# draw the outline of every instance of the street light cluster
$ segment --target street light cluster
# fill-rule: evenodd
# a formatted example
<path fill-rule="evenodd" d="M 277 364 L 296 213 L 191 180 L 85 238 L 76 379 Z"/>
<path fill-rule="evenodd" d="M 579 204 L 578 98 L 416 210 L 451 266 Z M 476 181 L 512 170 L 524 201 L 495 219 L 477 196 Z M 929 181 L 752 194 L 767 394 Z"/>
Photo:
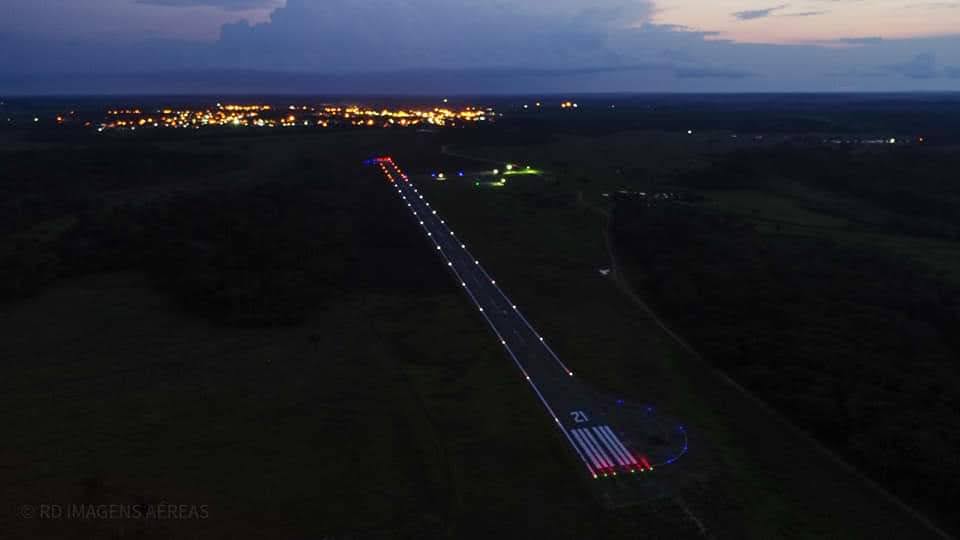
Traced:
<path fill-rule="evenodd" d="M 113 109 L 107 111 L 107 119 L 98 126 L 99 132 L 108 129 L 163 128 L 240 127 L 291 127 L 298 126 L 333 127 L 409 127 L 423 125 L 442 127 L 454 127 L 492 120 L 496 114 L 492 108 L 465 107 L 457 110 L 445 107 L 395 109 L 330 105 L 318 107 L 302 105 L 290 105 L 281 109 L 265 104 L 224 104 L 217 103 L 216 107 L 193 109 L 178 109 L 166 108 L 143 112 L 141 108 Z"/>

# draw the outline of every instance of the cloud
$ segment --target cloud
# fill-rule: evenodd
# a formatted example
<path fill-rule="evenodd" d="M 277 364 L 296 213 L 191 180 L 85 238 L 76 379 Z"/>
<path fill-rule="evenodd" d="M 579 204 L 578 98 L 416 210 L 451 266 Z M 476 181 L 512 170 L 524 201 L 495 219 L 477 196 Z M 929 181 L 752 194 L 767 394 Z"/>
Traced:
<path fill-rule="evenodd" d="M 923 53 L 915 56 L 910 60 L 903 63 L 889 65 L 885 67 L 890 71 L 912 79 L 931 79 L 940 76 L 941 74 L 937 67 L 936 55 L 932 53 Z"/>
<path fill-rule="evenodd" d="M 624 0 L 525 0 L 521 2 L 470 0 L 276 0 L 280 8 L 236 12 L 240 5 L 264 5 L 265 0 L 73 0 L 82 4 L 134 9 L 145 17 L 165 17 L 178 28 L 201 19 L 215 22 L 220 31 L 204 39 L 184 36 L 144 37 L 142 29 L 118 40 L 98 29 L 94 36 L 33 31 L 43 24 L 21 25 L 29 34 L 0 21 L 0 66 L 0 91 L 50 88 L 68 94 L 72 88 L 115 92 L 258 93 L 478 93 L 598 91 L 771 92 L 852 89 L 896 91 L 960 89 L 960 34 L 908 39 L 853 36 L 787 45 L 735 41 L 708 28 L 651 23 L 660 2 Z M 843 10 L 841 2 L 793 2 L 760 11 L 786 25 L 819 24 L 820 20 L 785 19 L 805 16 L 803 9 Z M 774 20 L 752 25 L 729 19 L 728 9 L 720 8 L 717 15 L 734 26 L 771 30 Z M 0 0 L 36 6 L 38 22 L 51 15 L 46 3 L 33 0 Z M 208 6 L 186 14 L 187 6 Z"/>
<path fill-rule="evenodd" d="M 676 76 L 681 79 L 707 79 L 711 78 L 726 79 L 743 79 L 756 76 L 754 74 L 746 71 L 735 69 L 709 68 L 703 68 L 689 67 L 687 68 L 679 68 L 675 70 Z"/>
<path fill-rule="evenodd" d="M 274 10 L 268 22 L 255 25 L 241 22 L 224 26 L 217 46 L 231 67 L 250 68 L 268 65 L 280 69 L 314 69 L 351 71 L 393 69 L 401 67 L 447 68 L 505 66 L 573 67 L 598 64 L 611 65 L 624 61 L 607 46 L 607 37 L 612 32 L 649 17 L 653 7 L 648 1 L 599 0 L 584 9 L 575 2 L 533 0 L 517 5 L 476 0 L 366 0 L 359 2 L 352 0 L 288 0 L 286 5 Z"/>
<path fill-rule="evenodd" d="M 261 8 L 268 8 L 276 6 L 279 0 L 135 0 L 136 4 L 150 5 L 170 7 L 214 7 L 224 9 L 230 11 L 240 11 Z"/>
<path fill-rule="evenodd" d="M 738 20 L 751 20 L 769 17 L 776 12 L 788 8 L 788 3 L 773 7 L 762 9 L 748 10 L 736 12 L 731 15 Z"/>
<path fill-rule="evenodd" d="M 785 13 L 780 16 L 787 17 L 809 17 L 823 15 L 830 13 L 831 12 L 824 10 L 819 11 L 812 11 L 789 13 Z"/>
<path fill-rule="evenodd" d="M 884 41 L 882 37 L 848 37 L 844 38 L 837 38 L 829 41 L 829 43 L 837 44 L 856 45 L 870 45 L 882 43 Z"/>
<path fill-rule="evenodd" d="M 911 8 L 928 9 L 955 9 L 960 8 L 960 2 L 953 1 L 955 2 L 925 2 L 909 4 L 905 7 Z"/>

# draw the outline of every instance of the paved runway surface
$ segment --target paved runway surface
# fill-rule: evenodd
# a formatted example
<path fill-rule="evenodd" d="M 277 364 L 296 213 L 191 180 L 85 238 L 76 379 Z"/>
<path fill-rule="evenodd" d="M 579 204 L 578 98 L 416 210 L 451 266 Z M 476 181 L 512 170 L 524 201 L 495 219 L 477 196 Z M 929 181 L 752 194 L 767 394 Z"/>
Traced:
<path fill-rule="evenodd" d="M 651 473 L 660 463 L 629 442 L 633 438 L 616 427 L 592 393 L 559 358 L 534 328 L 469 251 L 463 240 L 458 237 L 430 205 L 392 158 L 385 157 L 375 160 L 386 178 L 397 192 L 457 280 L 486 320 L 564 438 L 581 463 L 586 474 L 595 479 Z"/>

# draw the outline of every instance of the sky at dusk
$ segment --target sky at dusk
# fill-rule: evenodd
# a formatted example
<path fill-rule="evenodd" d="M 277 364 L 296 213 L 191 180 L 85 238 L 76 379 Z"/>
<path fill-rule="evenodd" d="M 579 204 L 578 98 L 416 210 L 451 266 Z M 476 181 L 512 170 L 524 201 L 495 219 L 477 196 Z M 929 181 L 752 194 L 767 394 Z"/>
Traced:
<path fill-rule="evenodd" d="M 226 91 L 321 93 L 329 91 L 377 93 L 652 91 L 659 92 L 960 90 L 960 0 L 512 0 L 0 0 L 0 93 L 136 92 L 143 93 Z"/>

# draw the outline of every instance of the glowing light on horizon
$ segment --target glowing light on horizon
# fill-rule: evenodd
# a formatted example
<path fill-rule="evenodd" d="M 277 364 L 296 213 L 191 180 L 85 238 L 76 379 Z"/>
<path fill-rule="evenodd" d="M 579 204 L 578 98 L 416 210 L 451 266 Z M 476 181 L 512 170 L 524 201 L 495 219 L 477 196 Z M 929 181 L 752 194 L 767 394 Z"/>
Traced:
<path fill-rule="evenodd" d="M 269 128 L 278 127 L 313 126 L 322 128 L 335 127 L 359 127 L 372 128 L 413 127 L 425 124 L 440 127 L 456 127 L 487 121 L 486 114 L 491 109 L 480 109 L 470 106 L 457 110 L 443 107 L 399 109 L 374 108 L 355 106 L 324 106 L 290 105 L 281 108 L 287 113 L 281 114 L 270 105 L 262 104 L 227 104 L 217 103 L 215 108 L 179 109 L 167 107 L 153 111 L 145 111 L 138 108 L 114 109 L 107 110 L 107 118 L 97 129 L 131 129 L 137 126 L 165 128 L 191 128 L 224 126 Z M 291 111 L 299 112 L 302 118 L 289 113 Z"/>
<path fill-rule="evenodd" d="M 765 7 L 750 0 L 731 0 L 727 2 L 703 2 L 699 0 L 657 0 L 657 9 L 651 22 L 661 25 L 675 25 L 695 31 L 711 32 L 705 39 L 728 40 L 744 43 L 793 44 L 821 44 L 837 46 L 857 46 L 850 38 L 868 38 L 901 39 L 956 34 L 960 24 L 960 9 L 947 9 L 949 4 L 941 5 L 934 3 L 912 5 L 901 0 L 872 0 L 868 2 L 831 2 L 827 4 L 821 0 L 800 0 L 778 7 L 777 2 Z"/>

